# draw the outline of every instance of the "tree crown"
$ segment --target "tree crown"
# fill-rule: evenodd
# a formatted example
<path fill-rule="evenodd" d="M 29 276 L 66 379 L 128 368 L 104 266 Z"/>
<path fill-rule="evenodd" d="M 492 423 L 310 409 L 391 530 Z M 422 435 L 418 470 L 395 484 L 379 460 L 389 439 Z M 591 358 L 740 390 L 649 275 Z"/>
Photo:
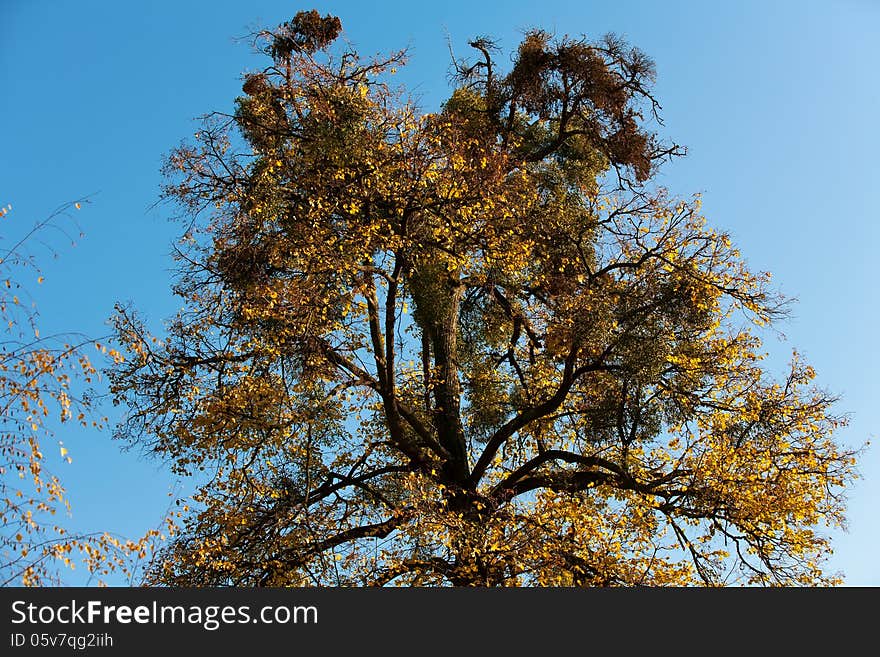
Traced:
<path fill-rule="evenodd" d="M 165 455 L 181 473 L 201 472 L 205 483 L 180 515 L 183 529 L 151 576 L 157 581 L 181 584 L 302 584 L 611 585 L 749 582 L 790 584 L 832 582 L 819 568 L 827 543 L 815 526 L 843 521 L 842 489 L 853 476 L 854 455 L 833 442 L 832 397 L 810 386 L 815 372 L 796 356 L 785 379 L 775 382 L 761 366 L 759 328 L 781 315 L 784 300 L 769 287 L 769 275 L 750 272 L 727 235 L 708 227 L 696 200 L 678 200 L 651 183 L 660 161 L 683 150 L 660 142 L 647 124 L 657 116 L 651 59 L 613 35 L 596 42 L 529 31 L 506 72 L 499 70 L 496 45 L 484 37 L 471 42 L 476 58 L 455 62 L 456 88 L 438 113 L 422 113 L 387 82 L 405 54 L 367 60 L 337 42 L 340 20 L 302 11 L 293 20 L 259 36 L 270 65 L 247 76 L 233 113 L 208 116 L 194 143 L 182 145 L 168 159 L 166 196 L 182 204 L 191 220 L 178 252 L 183 309 L 162 341 L 149 338 L 134 312 L 120 309 L 115 322 L 129 360 L 111 373 L 116 398 L 131 409 L 119 433 Z"/>

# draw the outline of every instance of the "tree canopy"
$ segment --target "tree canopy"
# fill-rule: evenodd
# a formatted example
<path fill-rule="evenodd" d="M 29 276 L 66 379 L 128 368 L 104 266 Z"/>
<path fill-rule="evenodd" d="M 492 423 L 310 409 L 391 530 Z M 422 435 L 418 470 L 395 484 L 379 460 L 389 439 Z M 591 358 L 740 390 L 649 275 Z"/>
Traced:
<path fill-rule="evenodd" d="M 827 584 L 836 580 L 821 569 L 829 544 L 820 527 L 843 523 L 843 492 L 854 476 L 855 454 L 834 441 L 833 397 L 813 386 L 814 370 L 795 353 L 788 372 L 778 380 L 762 364 L 761 332 L 787 308 L 765 273 L 751 272 L 727 235 L 706 223 L 697 198 L 678 199 L 655 183 L 659 165 L 683 150 L 661 140 L 652 60 L 613 34 L 596 41 L 528 31 L 504 71 L 495 42 L 473 39 L 474 58 L 455 62 L 455 88 L 438 113 L 424 112 L 391 82 L 406 53 L 367 59 L 339 41 L 340 19 L 311 11 L 257 37 L 268 66 L 246 76 L 234 112 L 210 114 L 194 137 L 167 157 L 165 195 L 183 209 L 187 229 L 178 246 L 180 312 L 163 336 L 151 336 L 135 311 L 120 307 L 114 323 L 126 360 L 111 371 L 113 393 L 128 412 L 118 434 L 168 460 L 177 472 L 197 478 L 199 490 L 177 513 L 181 529 L 149 573 L 149 582 L 177 585 L 536 585 Z"/>

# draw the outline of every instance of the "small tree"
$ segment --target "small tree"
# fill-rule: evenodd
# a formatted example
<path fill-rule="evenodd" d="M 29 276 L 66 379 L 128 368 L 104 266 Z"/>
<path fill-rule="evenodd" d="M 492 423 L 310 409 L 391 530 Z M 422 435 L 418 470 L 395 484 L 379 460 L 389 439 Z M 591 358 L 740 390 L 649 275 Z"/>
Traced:
<path fill-rule="evenodd" d="M 180 512 L 183 528 L 153 572 L 151 581 L 179 585 L 614 585 L 754 582 L 820 584 L 835 581 L 819 568 L 829 544 L 815 527 L 843 522 L 841 492 L 853 476 L 854 456 L 830 438 L 842 421 L 830 413 L 832 398 L 810 386 L 815 372 L 797 357 L 779 383 L 763 370 L 756 331 L 784 313 L 784 300 L 768 287 L 769 275 L 749 272 L 727 236 L 705 225 L 697 200 L 676 200 L 651 183 L 660 161 L 681 151 L 660 143 L 648 127 L 659 107 L 649 89 L 655 73 L 650 58 L 611 35 L 598 42 L 527 32 L 507 72 L 498 69 L 496 46 L 486 38 L 472 41 L 476 59 L 456 62 L 458 85 L 439 113 L 423 113 L 387 83 L 404 55 L 364 61 L 351 48 L 334 46 L 341 22 L 311 11 L 258 37 L 271 65 L 247 76 L 233 115 L 210 114 L 193 144 L 180 146 L 167 160 L 167 197 L 181 203 L 191 220 L 178 253 L 182 273 L 176 291 L 186 304 L 162 342 L 149 337 L 134 313 L 120 309 L 115 322 L 129 361 L 112 372 L 114 393 L 130 409 L 119 434 L 168 458 L 179 473 L 200 475 L 202 486 Z"/>
<path fill-rule="evenodd" d="M 62 479 L 51 470 L 46 444 L 53 441 L 52 420 L 96 428 L 104 422 L 94 418 L 92 400 L 76 392 L 76 380 L 88 385 L 98 374 L 85 350 L 94 347 L 116 359 L 120 354 L 77 333 L 41 335 L 36 306 L 30 291 L 43 282 L 37 255 L 30 247 L 36 242 L 49 249 L 50 232 L 59 231 L 68 238 L 69 212 L 80 209 L 81 202 L 67 203 L 0 248 L 0 420 L 0 552 L 0 585 L 37 586 L 62 583 L 64 571 L 82 562 L 90 573 L 99 577 L 120 569 L 128 574 L 131 554 L 146 550 L 147 541 L 157 532 L 151 532 L 142 542 L 123 541 L 109 533 L 80 534 L 69 531 L 66 521 L 58 516 L 71 513 Z M 72 461 L 62 441 L 58 441 L 59 463 Z M 12 206 L 0 207 L 0 219 L 7 218 Z M 4 229 L 0 235 L 7 237 L 15 232 Z"/>

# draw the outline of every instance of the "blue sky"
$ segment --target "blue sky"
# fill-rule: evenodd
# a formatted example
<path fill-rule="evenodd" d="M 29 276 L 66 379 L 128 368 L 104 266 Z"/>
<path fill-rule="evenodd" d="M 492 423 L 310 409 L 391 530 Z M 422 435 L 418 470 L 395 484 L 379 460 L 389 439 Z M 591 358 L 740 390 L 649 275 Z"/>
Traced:
<path fill-rule="evenodd" d="M 0 205 L 14 204 L 10 220 L 29 225 L 66 201 L 91 196 L 77 219 L 85 235 L 72 249 L 63 238 L 53 243 L 60 257 L 42 262 L 46 279 L 37 296 L 43 331 L 74 330 L 99 337 L 115 301 L 132 301 L 156 327 L 178 307 L 170 292 L 172 262 L 167 253 L 178 229 L 168 207 L 157 206 L 162 156 L 198 128 L 193 118 L 213 110 L 229 110 L 241 84 L 241 73 L 263 64 L 240 37 L 312 7 L 341 16 L 346 37 L 364 54 L 409 47 L 411 60 L 400 76 L 430 112 L 445 98 L 449 58 L 447 35 L 458 53 L 465 53 L 468 37 L 490 35 L 512 49 L 524 29 L 535 25 L 564 35 L 620 33 L 655 59 L 666 135 L 689 148 L 689 156 L 666 167 L 661 182 L 680 195 L 702 192 L 705 213 L 713 225 L 731 232 L 752 268 L 771 271 L 780 290 L 798 299 L 792 318 L 779 326 L 786 339 L 769 338 L 770 364 L 783 364 L 795 347 L 816 367 L 820 384 L 842 397 L 837 410 L 850 416 L 851 425 L 839 434 L 844 444 L 858 445 L 880 433 L 880 357 L 876 327 L 880 318 L 875 253 L 880 235 L 875 196 L 880 165 L 878 66 L 880 62 L 880 3 L 870 0 L 711 3 L 695 1 L 535 2 L 323 2 L 299 5 L 275 0 L 153 0 L 149 2 L 0 0 L 0 74 L 2 143 Z M 173 482 L 159 464 L 125 451 L 106 434 L 65 428 L 58 432 L 75 461 L 54 466 L 66 482 L 75 508 L 71 526 L 136 536 L 161 521 Z M 880 536 L 876 504 L 880 499 L 880 454 L 874 445 L 861 457 L 862 480 L 849 492 L 849 533 L 836 535 L 831 568 L 845 572 L 847 585 L 880 585 L 874 550 Z"/>

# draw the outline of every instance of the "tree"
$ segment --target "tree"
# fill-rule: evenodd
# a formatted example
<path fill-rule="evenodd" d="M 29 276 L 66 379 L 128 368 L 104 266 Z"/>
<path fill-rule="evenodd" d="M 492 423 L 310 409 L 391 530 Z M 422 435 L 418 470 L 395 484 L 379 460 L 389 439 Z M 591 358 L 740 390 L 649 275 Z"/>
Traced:
<path fill-rule="evenodd" d="M 311 11 L 257 37 L 271 64 L 246 78 L 233 114 L 209 114 L 195 140 L 167 158 L 165 197 L 182 204 L 188 224 L 179 248 L 181 311 L 162 340 L 149 335 L 135 312 L 121 307 L 114 320 L 127 363 L 111 372 L 113 393 L 129 411 L 118 433 L 168 459 L 179 474 L 198 476 L 200 490 L 178 512 L 181 530 L 150 574 L 150 582 L 177 585 L 504 585 L 825 584 L 836 580 L 820 569 L 830 545 L 817 526 L 843 522 L 843 491 L 854 475 L 855 453 L 835 444 L 831 396 L 811 386 L 814 371 L 797 356 L 780 382 L 761 367 L 761 328 L 784 314 L 786 301 L 770 288 L 768 275 L 750 272 L 726 235 L 706 225 L 697 199 L 678 200 L 652 182 L 660 162 L 682 150 L 660 142 L 649 126 L 658 123 L 651 59 L 613 35 L 596 42 L 529 31 L 506 72 L 499 70 L 497 46 L 484 37 L 471 42 L 477 58 L 455 62 L 457 86 L 439 113 L 423 113 L 388 83 L 405 54 L 367 60 L 336 42 L 341 22 Z"/>
<path fill-rule="evenodd" d="M 52 416 L 62 423 L 77 423 L 85 427 L 99 427 L 105 420 L 94 419 L 92 399 L 78 392 L 76 380 L 89 385 L 98 374 L 85 349 L 92 346 L 116 359 L 120 354 L 78 333 L 47 335 L 40 334 L 37 310 L 30 289 L 43 283 L 37 256 L 29 247 L 35 240 L 48 247 L 47 232 L 59 231 L 66 236 L 70 211 L 80 210 L 83 200 L 64 204 L 0 250 L 0 321 L 3 333 L 0 343 L 0 509 L 0 585 L 38 586 L 63 583 L 63 571 L 81 562 L 91 574 L 100 577 L 114 571 L 131 572 L 130 556 L 146 550 L 148 541 L 159 532 L 150 532 L 140 541 L 125 541 L 107 532 L 84 534 L 70 532 L 57 512 L 70 515 L 70 505 L 61 478 L 52 472 L 45 445 L 53 439 Z M 58 441 L 61 462 L 71 462 L 68 448 Z M 0 218 L 5 218 L 12 210 L 10 205 L 0 208 Z M 2 231 L 8 237 L 16 231 Z"/>

